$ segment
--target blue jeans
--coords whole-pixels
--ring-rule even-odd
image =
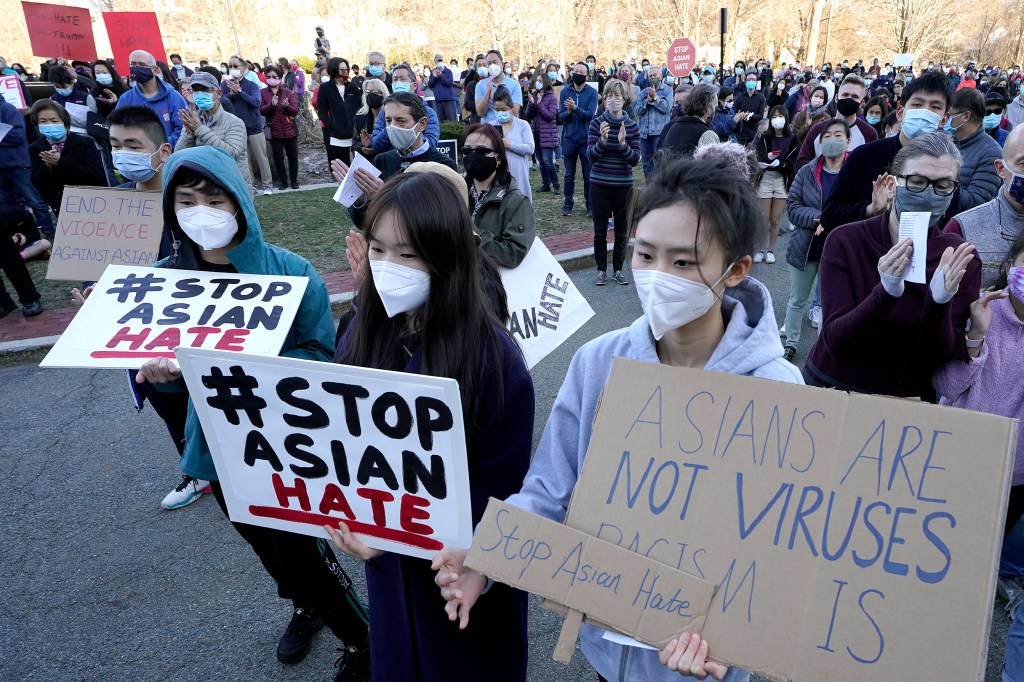
[[[23,168],[19,169],[6,169],[0,170],[0,205],[6,205],[14,202],[19,199],[29,206],[34,215],[37,225],[44,236],[52,242],[55,232],[55,226],[49,208],[32,183],[31,176],[31,168]]]
[[[1005,641],[1005,649],[1004,664],[1002,672],[1002,682],[1024,682],[1024,612],[1019,609],[1007,633]]]
[[[574,196],[576,165],[577,158],[579,160],[582,168],[585,204],[589,213],[591,209],[590,192],[590,183],[591,163],[586,152],[586,141],[574,141],[563,138],[562,149],[565,163],[564,180],[564,207],[571,209],[574,204]]]
[[[559,185],[558,170],[554,163],[554,156],[555,148],[547,148],[539,147],[540,157],[540,167],[542,179],[542,188],[552,188],[558,191]]]
[[[647,179],[655,172],[656,158],[656,154],[658,150],[659,135],[645,137],[640,137],[640,144],[643,170],[645,179]]]
[[[811,303],[811,307],[821,307],[820,282],[820,277],[815,284],[814,294]]]
[[[803,271],[790,265],[789,269],[791,285],[791,291],[788,303],[785,319],[786,346],[797,348],[800,340],[804,312],[812,285],[818,273],[819,262],[807,262]]]

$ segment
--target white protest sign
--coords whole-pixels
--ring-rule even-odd
[[[507,295],[510,318],[508,329],[522,350],[527,366],[531,368],[565,341],[593,316],[594,312],[582,294],[540,238],[536,238],[526,257],[518,267],[513,269],[500,268],[501,277]]]
[[[371,547],[429,559],[444,546],[469,547],[472,540],[472,518],[466,445],[459,388],[456,380],[280,357],[262,357],[180,347],[176,355],[205,434],[233,521],[327,538],[322,526],[343,521]]]
[[[335,194],[333,198],[334,201],[346,207],[350,207],[363,193],[356,183],[355,178],[357,169],[363,169],[374,177],[380,177],[381,171],[363,156],[357,152],[353,154],[352,162],[346,175]]]
[[[912,67],[914,56],[912,53],[899,53],[894,55],[893,65],[897,67]]]
[[[0,75],[0,96],[10,104],[20,109],[25,108],[26,104],[19,85],[17,75]]]
[[[160,357],[174,358],[174,348],[181,346],[276,356],[288,334],[308,282],[304,277],[238,274],[109,265],[82,307],[40,365],[44,367],[82,367],[136,369],[148,360]]]
[[[163,228],[162,192],[92,187],[66,186],[63,193],[54,243],[46,275],[47,279],[78,281],[99,279],[108,265],[148,266],[157,261]]]
[[[900,217],[898,236],[899,240],[911,239],[913,248],[911,259],[904,272],[903,279],[910,282],[922,284],[926,282],[926,271],[927,239],[931,214],[927,212],[903,212]]]

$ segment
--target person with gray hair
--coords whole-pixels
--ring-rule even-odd
[[[691,89],[682,105],[681,114],[673,123],[667,134],[663,147],[663,154],[684,157],[692,157],[696,149],[702,146],[719,143],[719,136],[710,128],[710,123],[718,104],[718,87],[712,84],[702,82]]]
[[[734,142],[718,142],[720,143],[701,146],[695,150],[693,156],[695,160],[717,159],[726,163],[735,173],[738,178],[748,183],[752,183],[752,179],[758,172],[756,157],[741,144]]]
[[[916,398],[935,403],[936,397],[931,376],[952,359],[967,360],[966,325],[981,286],[980,265],[973,246],[957,235],[936,230],[958,187],[961,156],[952,137],[941,131],[917,136],[896,154],[883,188],[889,208],[868,219],[832,229],[825,225],[826,238],[819,268],[823,317],[821,331],[804,368],[804,378],[809,385],[866,393]],[[929,214],[923,283],[908,281],[915,247],[912,239],[899,237],[900,220],[908,213]]]
[[[392,75],[388,70],[385,55],[379,51],[370,51],[367,56],[367,63],[365,68],[366,78],[382,80],[388,88],[389,92],[391,91],[392,81]]]

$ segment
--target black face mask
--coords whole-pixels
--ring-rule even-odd
[[[368,93],[366,96],[366,101],[368,106],[373,109],[378,109],[382,106],[384,98],[381,94],[376,94]]]
[[[155,77],[151,69],[144,67],[131,67],[130,70],[133,77],[136,83],[147,83]]]
[[[493,157],[487,156],[474,151],[464,155],[464,165],[468,176],[473,180],[482,181],[490,177],[495,171],[497,167],[497,159]]]
[[[572,74],[572,81],[577,87],[585,84],[586,80],[586,76],[582,74]]]
[[[851,98],[843,98],[836,101],[837,112],[844,117],[854,115],[859,110],[859,103]]]

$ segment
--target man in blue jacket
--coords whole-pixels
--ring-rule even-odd
[[[156,76],[160,71],[152,54],[143,50],[134,50],[129,56],[131,75],[136,85],[119,98],[116,107],[135,106],[143,106],[150,109],[156,113],[164,125],[169,143],[174,147],[183,128],[178,111],[189,108],[182,96],[172,87]]]
[[[272,176],[266,149],[267,143],[263,132],[265,121],[260,113],[261,95],[259,81],[254,82],[248,78],[249,71],[247,63],[238,56],[233,56],[228,60],[229,70],[227,77],[223,78],[221,84],[221,95],[229,99],[233,113],[245,123],[248,140],[248,158],[256,163],[259,170],[263,195],[271,195],[273,191],[271,185]],[[254,177],[253,187],[259,187]]]
[[[643,170],[645,178],[650,177],[655,171],[655,160],[661,133],[669,121],[674,96],[672,88],[664,83],[660,66],[652,66],[647,69],[647,84],[641,92],[634,106],[634,110],[637,114],[640,131],[640,140]]]
[[[55,228],[49,208],[31,181],[31,160],[29,155],[25,121],[18,109],[0,97],[0,124],[11,127],[0,141],[0,205],[9,205],[21,200],[31,208],[42,235],[52,242],[54,237]]]
[[[431,75],[428,81],[428,87],[433,91],[435,99],[435,107],[441,122],[458,120],[458,96],[454,86],[454,73],[444,64],[443,57],[440,53],[435,55],[435,66],[431,71]]]
[[[571,75],[571,84],[563,88],[560,94],[560,98],[557,121],[563,127],[562,138],[562,153],[565,165],[563,217],[570,215],[574,204],[574,196],[576,163],[578,159],[582,168],[585,203],[588,217],[592,216],[590,193],[591,164],[586,151],[589,125],[596,114],[598,103],[598,93],[595,87],[587,84],[589,70],[586,62],[579,62],[573,67]]]

